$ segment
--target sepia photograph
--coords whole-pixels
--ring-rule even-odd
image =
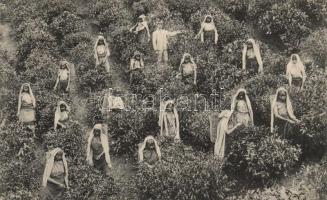
[[[0,0],[0,200],[327,200],[327,0]]]

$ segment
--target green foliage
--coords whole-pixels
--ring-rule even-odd
[[[40,173],[40,161],[36,157],[36,144],[32,138],[33,135],[31,131],[27,130],[26,127],[19,126],[15,123],[8,123],[5,128],[1,130],[0,135],[2,143],[1,148],[1,172],[4,176],[1,176],[1,190],[2,190],[0,198],[9,199],[20,199],[25,198],[25,194],[27,199],[33,199],[37,190],[39,186],[39,182],[38,178]]]
[[[308,38],[307,37],[301,45],[301,49],[305,52],[310,55],[312,60],[314,64],[319,66],[321,68],[326,68],[327,63],[325,54],[326,56],[327,50],[327,29],[319,29],[311,34]]]
[[[81,90],[84,94],[88,94],[91,92],[95,92],[100,91],[106,88],[110,85],[111,77],[108,73],[106,73],[105,69],[91,69],[89,70],[84,72],[79,78],[79,82],[80,92]]]
[[[77,163],[79,164],[68,163],[69,170],[70,189],[65,192],[63,199],[67,200],[74,199],[88,200],[89,199],[97,199],[104,200],[117,193],[118,189],[114,184],[113,179],[103,176],[100,171],[95,170],[94,168],[89,166],[85,163]]]
[[[309,30],[310,24],[308,20],[308,16],[303,12],[295,7],[290,3],[279,3],[272,6],[271,10],[267,10],[264,15],[259,18],[259,27],[265,34],[270,35],[279,35],[284,44],[289,47],[298,47],[299,43],[301,39],[309,34]]]
[[[54,19],[50,25],[51,32],[55,35],[60,39],[64,36],[70,33],[74,33],[85,30],[86,29],[86,25],[83,20],[74,14],[67,11],[64,11],[64,12]]]
[[[51,130],[45,135],[44,136],[44,144],[47,150],[50,150],[57,147],[61,148],[65,153],[67,158],[71,161],[75,162],[79,159],[80,160],[86,156],[85,150],[86,148],[86,141],[84,136],[86,132],[82,129],[81,125],[76,122],[72,121],[68,123],[68,127],[65,129],[61,129],[54,131],[55,130]]]
[[[248,181],[254,181],[257,183],[266,183],[280,177],[286,176],[289,171],[292,170],[295,165],[298,161],[302,150],[297,146],[291,145],[287,140],[283,139],[276,135],[270,133],[269,128],[261,127],[251,127],[232,133],[232,135],[227,137],[227,144],[228,148],[227,161],[225,169],[236,176],[244,178]]]
[[[141,165],[136,176],[136,181],[140,196],[141,199],[225,199],[228,192],[232,185],[227,176],[222,173],[221,167],[221,163],[212,156],[214,155],[209,156],[202,153],[196,152],[184,145],[180,144],[172,144],[168,141],[160,142],[160,146],[162,154],[162,161],[153,168],[149,168],[145,166]]]
[[[193,114],[190,112],[185,111],[180,114],[181,123],[182,135],[181,135],[183,142],[190,144],[195,149],[206,150],[206,151],[210,149],[213,145],[210,140],[210,135],[209,112],[200,112]]]
[[[151,111],[146,111],[140,108],[135,109],[131,109],[130,111],[122,111],[118,113],[113,112],[109,114],[109,119],[107,123],[109,124],[108,128],[108,132],[111,136],[113,142],[110,148],[111,152],[115,154],[119,154],[134,153],[137,148],[137,144],[141,142],[146,136],[151,135],[155,135],[159,134],[158,119],[158,113]]]

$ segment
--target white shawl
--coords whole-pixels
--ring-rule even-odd
[[[218,34],[217,29],[215,25],[214,20],[212,16],[213,15],[207,15],[203,18],[205,19],[202,21],[200,30],[198,34],[198,36],[199,34],[201,38],[201,42],[204,42],[204,26],[206,22],[205,22],[208,17],[212,19],[213,20],[209,23],[214,27],[215,35],[215,39],[214,43],[217,44],[218,40]]]
[[[161,102],[160,105],[159,123],[160,128],[160,136],[167,136],[170,134],[168,133],[167,120],[166,109],[169,104],[173,104],[174,102],[173,100],[169,100],[165,102]],[[174,116],[175,114],[176,126],[176,134],[175,139],[180,140],[179,123],[179,118],[178,113],[176,107],[174,107],[173,110]],[[166,131],[164,132],[164,127]]]
[[[139,55],[140,57],[140,62],[139,60],[140,64],[140,65],[143,69],[144,65],[144,63],[142,54],[140,53],[141,52],[135,51],[133,56],[130,62],[130,70],[131,70],[135,69],[134,65],[136,61],[135,57],[137,56],[135,55]]]
[[[25,83],[23,84],[22,84],[19,95],[18,104],[17,115],[19,115],[21,107],[22,95],[23,90],[24,86],[27,86],[29,89],[29,94],[31,98],[34,109],[36,106],[36,101],[32,91],[31,87],[29,83]]]
[[[70,113],[70,108],[67,103],[63,101],[59,101],[56,108],[54,120],[54,130],[57,130],[57,126],[59,121],[61,112],[60,107],[61,105],[65,105],[67,110],[68,114]]]
[[[109,55],[110,57],[110,52],[109,47],[107,42],[101,34],[97,39],[94,46],[94,57],[96,60],[96,65],[99,65],[99,61],[97,53],[97,48],[99,40],[102,39],[104,40],[104,44],[106,48],[106,59],[107,59]]]
[[[231,109],[232,113],[235,111],[237,96],[240,94],[238,93],[244,92],[245,94],[245,98],[246,102],[249,112],[249,113],[251,120],[252,125],[254,123],[253,116],[253,112],[251,103],[247,94],[247,92],[244,88],[240,88],[240,90],[239,88],[234,96],[233,96],[231,105]]]
[[[224,158],[225,150],[225,140],[226,134],[228,130],[228,125],[232,112],[229,110],[224,110],[219,114],[218,118],[219,122],[218,123],[217,131],[217,135],[214,148],[214,155],[218,157],[219,159],[223,159]]]
[[[92,140],[94,136],[94,130],[97,129],[101,130],[100,138],[103,149],[105,155],[105,159],[109,168],[111,168],[112,167],[110,158],[109,149],[108,137],[106,133],[106,131],[102,130],[106,127],[102,127],[104,126],[100,124],[96,124],[91,131],[88,140],[87,151],[87,155],[86,159],[90,166],[92,166],[94,165],[93,160],[93,152],[91,146]]]
[[[287,65],[286,73],[286,77],[291,78],[292,74],[291,73],[291,69],[295,67],[303,74],[302,79],[304,79],[305,81],[306,76],[305,71],[305,67],[301,60],[299,55],[297,54],[292,54],[289,62]],[[297,63],[295,64],[294,65],[292,60],[293,56],[294,56],[295,56],[297,60]]]
[[[274,130],[274,115],[275,117],[274,109],[276,105],[277,100],[279,92],[284,91],[286,92],[286,101],[287,111],[290,118],[290,119],[295,120],[296,120],[296,118],[294,114],[293,109],[289,95],[287,91],[284,87],[279,87],[281,88],[278,88],[275,95],[273,96],[271,104],[271,132],[275,131]]]
[[[190,57],[190,60],[194,67],[194,84],[198,83],[197,82],[197,66],[194,61],[194,58],[188,53],[184,53],[184,54],[181,60],[179,68],[180,73],[182,73],[182,65],[184,62],[186,57]]]
[[[157,155],[158,155],[159,160],[161,160],[161,152],[159,146],[157,142],[154,138],[153,136],[147,136],[144,140],[144,142],[139,144],[138,154],[139,162],[142,162],[144,160],[144,156],[143,153],[146,146],[147,142],[148,141],[152,140],[154,142]]]
[[[259,44],[256,43],[254,39],[248,39],[247,42],[251,42],[253,47],[256,58],[259,65],[258,73],[263,73],[263,64],[260,51]],[[246,70],[246,62],[247,58],[246,60],[247,48],[247,44],[244,44],[244,46],[242,54],[242,69],[245,70]]]
[[[56,148],[52,150],[48,152],[47,151],[46,158],[46,164],[43,176],[42,186],[45,187],[47,186],[47,182],[49,177],[50,177],[54,161],[54,158],[56,154],[60,151],[63,151],[59,148]],[[67,190],[69,188],[68,181],[68,170],[67,163],[64,152],[62,155],[62,156],[65,172],[65,182]]]

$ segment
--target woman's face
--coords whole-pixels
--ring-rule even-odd
[[[143,22],[143,19],[142,18],[138,18],[138,22],[141,23]]]
[[[100,129],[95,129],[93,133],[94,133],[94,137],[100,137],[101,131]]]
[[[211,23],[212,22],[212,18],[210,17],[206,17],[205,23],[206,22],[207,23]]]
[[[167,113],[168,112],[172,112],[174,107],[175,106],[171,103],[169,103],[166,108]]]
[[[98,44],[99,45],[103,45],[104,43],[104,39],[100,38],[102,39],[99,39]]]
[[[147,145],[146,145],[148,149],[155,149],[155,145],[153,140],[148,140],[147,143]]]
[[[24,92],[28,93],[29,91],[29,87],[26,85],[24,85],[23,88],[23,92]]]
[[[61,161],[62,160],[63,152],[61,151],[59,151],[55,156],[54,160],[57,161]]]
[[[138,60],[140,60],[140,55],[138,53],[136,56],[135,54],[135,59]]]
[[[280,91],[278,94],[278,98],[279,100],[284,102],[285,100],[286,102],[286,92],[284,91]]]
[[[184,60],[184,63],[188,63],[192,61],[191,60],[190,56],[186,56]]]
[[[60,107],[60,111],[63,112],[67,110],[66,106],[63,104],[61,104]]]
[[[239,100],[244,100],[245,98],[245,93],[243,91],[239,93],[237,97]]]
[[[252,42],[247,41],[249,42],[245,43],[247,44],[247,48],[249,49],[253,48],[253,46]]]

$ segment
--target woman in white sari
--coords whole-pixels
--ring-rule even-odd
[[[304,86],[304,83],[306,78],[305,67],[302,62],[298,54],[292,54],[289,62],[287,65],[286,73],[286,77],[287,77],[289,82],[289,86],[292,86],[292,84],[300,90],[302,90]]]
[[[216,135],[212,136],[212,140],[213,138],[215,141],[214,151],[214,155],[218,157],[222,161],[225,155],[225,146],[226,134],[229,134],[236,130],[236,129],[242,125],[243,124],[239,123],[234,126],[233,125],[230,121],[230,119],[232,115],[232,111],[228,110],[222,110],[218,117],[219,122],[218,123]]]
[[[197,83],[197,65],[195,64],[194,59],[189,53],[184,53],[183,57],[182,57],[179,69],[182,79],[183,80],[187,83],[193,83],[195,86]],[[191,81],[188,80],[191,79]]]
[[[106,175],[109,176],[110,174],[110,170],[112,167],[109,151],[109,146],[108,137],[106,133],[105,128],[104,126],[100,124],[96,124],[93,128],[89,136],[88,140],[87,153],[87,157],[86,159],[89,165],[92,166],[101,171]]]
[[[106,71],[109,73],[110,69],[110,65],[109,60],[110,52],[108,44],[104,37],[101,34],[97,39],[95,43],[94,50],[94,55],[96,62],[96,66],[104,66]]]
[[[55,148],[47,153],[46,164],[43,176],[42,185],[43,188],[41,194],[41,199],[44,200],[60,200],[61,196],[65,189],[69,189],[68,182],[68,168],[67,163],[64,152],[59,148]]]
[[[60,128],[67,128],[69,120],[70,108],[66,102],[62,101],[60,101],[59,103],[58,101],[57,107],[55,112],[54,125],[54,130],[56,130]]]
[[[66,61],[61,61],[59,70],[58,71],[58,75],[56,81],[56,83],[54,87],[54,90],[56,90],[59,84],[59,89],[61,92],[68,93],[70,88],[70,79],[71,81],[70,74],[70,67],[68,62]]]
[[[201,27],[198,34],[197,33],[196,38],[200,37],[201,41],[201,42],[210,41],[215,44],[217,44],[218,40],[218,32],[216,27],[212,16],[210,15],[206,15],[202,23],[201,22]]]
[[[232,117],[232,121],[236,124],[240,123],[247,127],[254,124],[253,116],[253,112],[251,103],[249,98],[245,89],[242,88],[238,90],[234,96],[233,96],[231,105]]]
[[[276,94],[272,97],[271,108],[271,132],[275,131],[274,130],[274,126],[277,125],[278,129],[281,134],[285,135],[291,132],[292,130],[292,124],[294,124],[299,122],[301,121],[297,119],[294,114],[293,109],[289,95],[286,89],[282,87],[281,87],[277,89]]]
[[[139,163],[143,163],[147,165],[148,167],[152,168],[155,164],[161,160],[161,152],[159,146],[157,142],[153,136],[147,136],[144,140],[144,142],[140,143],[138,146],[138,155]]]
[[[263,72],[263,64],[262,60],[259,46],[254,39],[248,39],[244,45],[242,55],[242,69],[247,71],[251,74],[258,74],[256,73],[262,74]]]
[[[174,104],[174,101],[170,100],[165,102],[161,102],[160,109],[159,120],[160,132],[160,136],[168,137],[169,138],[173,138],[176,142],[180,141],[179,118],[177,110]]]
[[[25,83],[23,84],[22,84],[19,95],[18,104],[17,115],[20,123],[24,124],[25,125],[33,131],[35,130],[36,115],[35,111],[36,107],[36,101],[32,91],[31,87],[29,83]]]
[[[150,42],[151,37],[147,21],[146,20],[146,16],[144,15],[139,15],[137,23],[128,31],[132,32],[137,35],[138,41],[141,44],[148,44],[146,43]]]

